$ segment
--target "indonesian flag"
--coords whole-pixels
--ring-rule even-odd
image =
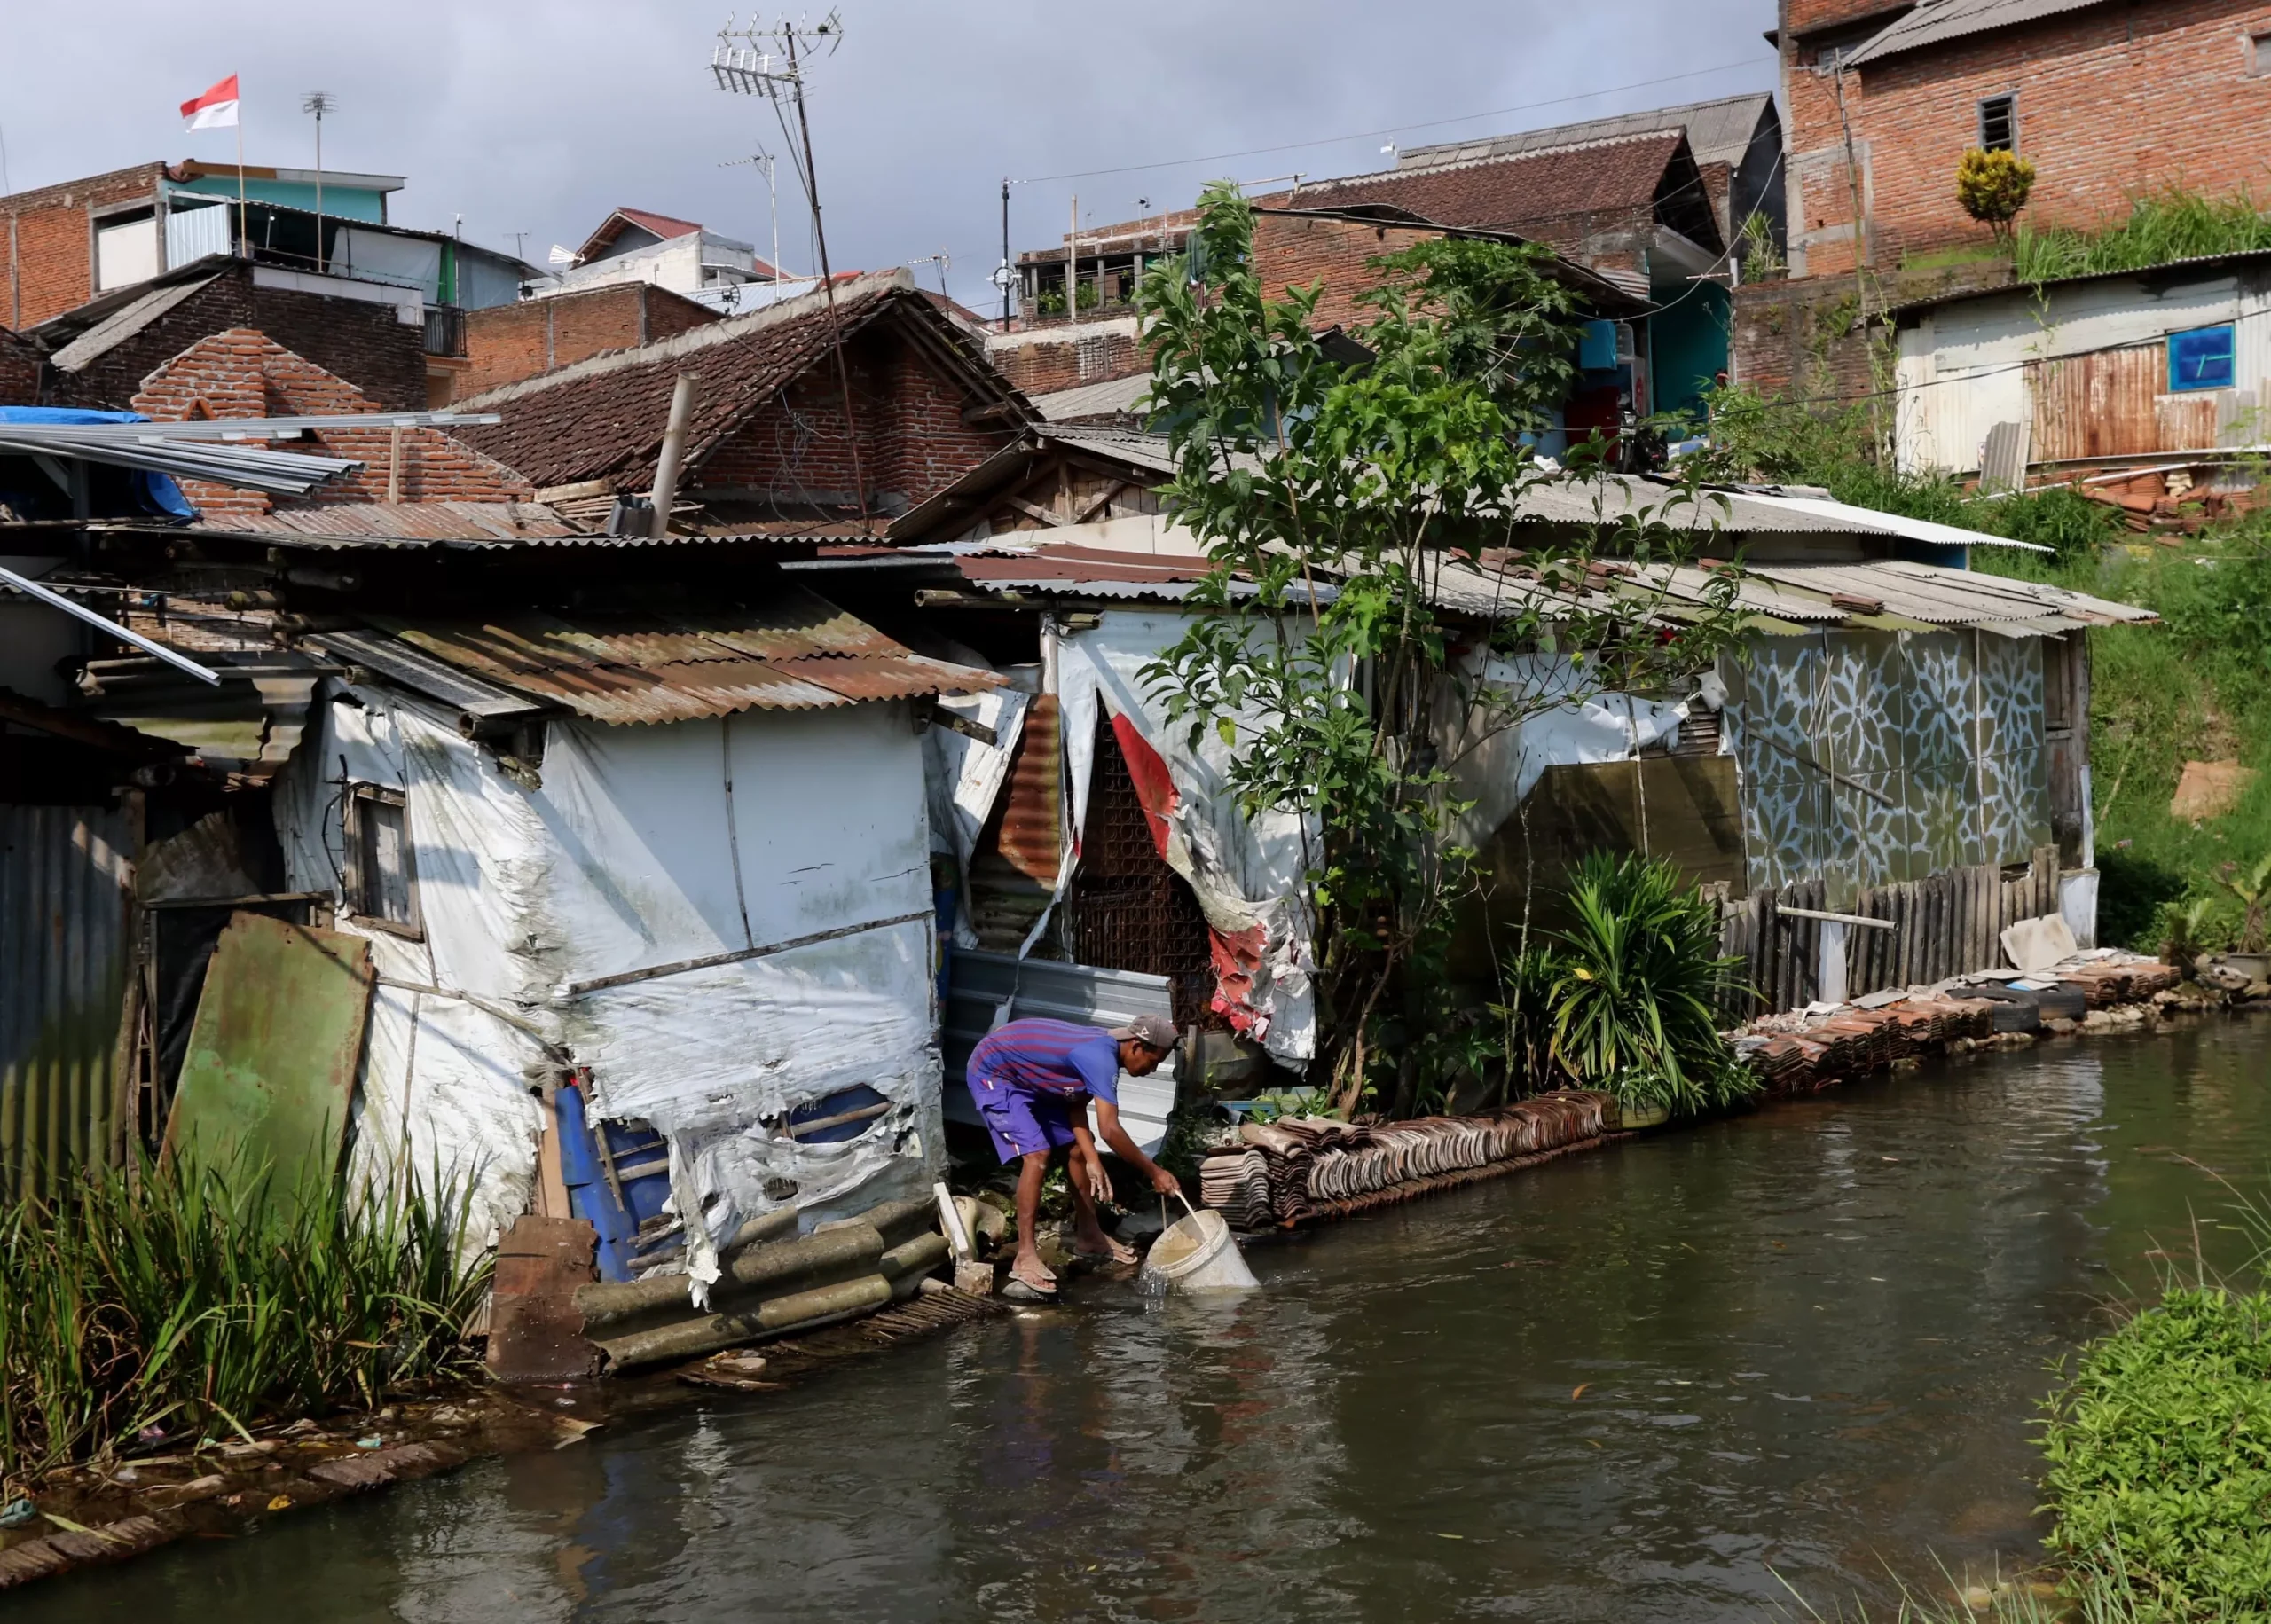
[[[189,130],[236,126],[239,122],[239,76],[232,74],[194,98],[181,104],[180,112]]]

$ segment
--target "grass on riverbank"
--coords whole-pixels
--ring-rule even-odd
[[[233,1192],[215,1177],[162,1166],[90,1177],[51,1206],[27,1202],[0,1213],[0,1481],[17,1485],[64,1463],[112,1454],[153,1427],[172,1439],[240,1434],[262,1419],[377,1405],[386,1393],[449,1373],[464,1361],[463,1330],[487,1286],[487,1263],[466,1273],[459,1261],[468,1209],[462,1200],[408,1189],[358,1203],[338,1180],[287,1202],[272,1198],[265,1186]]]

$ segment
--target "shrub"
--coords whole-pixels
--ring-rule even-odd
[[[2127,219],[2093,232],[2063,227],[2038,231],[2021,225],[2015,238],[2015,270],[2021,281],[2039,282],[2086,274],[2147,269],[2175,260],[2271,247],[2271,219],[2260,214],[2245,190],[2228,199],[2213,200],[2175,187],[2134,198]]]
[[[1718,1029],[1718,1012],[1739,961],[1719,957],[1717,911],[1668,864],[1645,856],[1592,852],[1580,863],[1568,897],[1574,923],[1555,939],[1551,963],[1552,1005],[1551,1051],[1554,1064],[1582,1084],[1689,1115],[1733,1103],[1757,1091],[1756,1077],[1738,1061]],[[1540,966],[1509,966],[1508,979],[1540,974]]]
[[[1956,188],[1958,202],[1971,217],[1991,225],[2000,234],[2027,201],[2037,174],[2034,166],[2008,150],[1985,150],[1975,148],[1964,153],[1957,169]]]
[[[2050,1466],[2043,1482],[2056,1516],[2048,1543],[2055,1551],[2091,1565],[2112,1556],[2134,1589],[2172,1620],[2271,1617],[2271,1295],[2181,1286],[2084,1351],[2072,1378],[2047,1400],[2043,1447]]]
[[[488,1267],[460,1267],[466,1200],[411,1189],[356,1202],[338,1178],[285,1200],[263,1181],[248,1191],[232,1190],[217,1174],[165,1165],[90,1176],[52,1207],[27,1201],[0,1213],[0,1479],[20,1479],[67,1460],[105,1454],[151,1424],[208,1432],[240,1432],[264,1415],[312,1413],[343,1405],[375,1406],[389,1390],[434,1377],[463,1359],[462,1328],[487,1287]]]

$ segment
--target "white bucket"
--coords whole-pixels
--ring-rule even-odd
[[[1146,1256],[1140,1283],[1153,1291],[1258,1289],[1259,1283],[1248,1268],[1222,1215],[1213,1209],[1195,1210],[1163,1231]]]

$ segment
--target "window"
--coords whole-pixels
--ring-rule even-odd
[[[2173,392],[2233,388],[2236,375],[2235,328],[2229,325],[2172,333],[2168,340],[2168,388]]]
[[[2271,75],[2271,34],[2258,34],[2251,36],[2247,43],[2248,73],[2256,75]]]
[[[2017,138],[2016,98],[2013,94],[1984,98],[1978,105],[1979,146],[1985,151],[2017,151]]]
[[[417,902],[413,851],[408,834],[405,800],[402,791],[365,784],[350,785],[344,807],[345,887],[348,911],[363,922],[413,937],[423,936]]]

